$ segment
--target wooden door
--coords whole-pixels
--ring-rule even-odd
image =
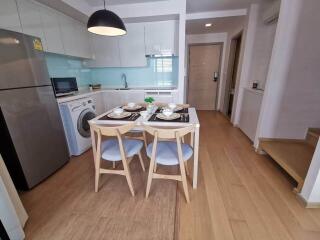
[[[220,58],[222,50],[222,45],[219,44],[215,45],[199,45],[191,46],[189,50],[189,73],[188,96],[188,103],[192,106],[199,110],[216,110],[216,104],[220,64]],[[218,78],[214,80],[214,72],[218,73]]]

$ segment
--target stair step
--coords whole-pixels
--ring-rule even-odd
[[[318,128],[309,128],[308,131],[306,138],[306,141],[310,144],[315,147],[317,145],[320,135],[320,129]]]
[[[264,151],[278,163],[291,177],[297,181],[298,185],[296,189],[299,193],[302,187],[310,165],[315,149],[311,144],[306,141],[293,140],[283,139],[260,139],[260,148]]]

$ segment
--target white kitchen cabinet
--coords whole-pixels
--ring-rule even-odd
[[[89,38],[89,33],[87,30],[86,26],[85,26],[79,22],[76,22],[75,25],[76,25],[75,30],[76,30],[76,34],[78,41],[77,40],[78,46],[77,44],[78,52],[78,56],[85,58],[92,58],[91,43],[90,39]]]
[[[160,92],[155,91],[151,91],[149,92],[145,92],[145,99],[146,97],[150,97],[154,98],[155,102],[164,103],[170,103],[174,102],[174,100],[173,95],[171,91],[163,91],[165,92],[159,91]]]
[[[93,100],[95,107],[97,115],[100,115],[106,111],[105,105],[104,102],[103,93],[101,92],[97,92],[99,93],[95,93],[90,96]]]
[[[76,35],[75,26],[76,28],[75,20],[65,15],[60,14],[59,18],[59,22],[61,30],[62,35],[62,39],[64,50],[66,55],[73,56],[77,56],[78,52],[78,46],[77,42],[78,40],[76,37],[77,33]]]
[[[144,91],[132,90],[133,91],[127,90],[121,90],[121,92],[120,92],[122,104],[126,104],[130,102],[138,103],[142,103],[144,100]]]
[[[121,106],[130,102],[141,103],[144,101],[144,95],[145,95],[143,90],[110,90],[102,93],[105,106],[106,106],[105,110],[107,111],[118,106]]]
[[[46,41],[46,49],[44,49],[48,52],[60,54],[65,54],[62,40],[62,36],[60,28],[59,21],[60,14],[58,13],[54,10],[44,6],[42,6],[40,10],[41,12],[42,21],[43,25],[43,29]]]
[[[127,33],[125,36],[121,36],[119,39],[119,45],[121,65],[123,67],[142,67],[147,65],[147,61],[146,57],[145,48],[144,29],[144,25],[140,23],[131,23],[133,24],[128,24],[126,25]]]
[[[22,30],[19,18],[17,6],[15,0],[1,0],[0,3],[0,28],[18,32],[22,32]]]
[[[20,16],[22,28],[23,33],[33,36],[39,37],[41,39],[44,50],[48,49],[47,48],[46,44],[46,40],[44,32],[44,28],[42,23],[41,10],[41,6],[29,0],[18,0],[17,2],[18,4],[18,8]]]
[[[178,36],[179,30],[178,25],[178,21],[174,20],[169,21],[151,22],[145,24],[145,32],[146,54],[149,55],[170,55],[172,54],[177,56],[179,51],[178,50]]]
[[[118,37],[110,37],[95,35],[91,35],[92,37],[92,43],[93,59],[95,60],[87,61],[85,64],[89,67],[119,67],[121,66],[120,61],[119,44]]]
[[[105,106],[105,110],[108,111],[117,106],[120,106],[122,103],[120,91],[114,90],[113,91],[109,91],[103,92],[103,98]]]
[[[64,48],[65,54],[68,55],[76,57],[86,58],[90,58],[92,57],[90,44],[88,32],[86,30],[85,26],[81,23],[65,15],[60,14],[59,20],[62,36],[62,40]]]

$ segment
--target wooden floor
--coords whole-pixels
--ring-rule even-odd
[[[201,125],[200,141],[200,164],[199,185],[197,190],[193,190],[190,183],[189,189],[192,203],[187,204],[180,183],[177,189],[175,228],[173,234],[161,239],[200,240],[265,240],[303,240],[320,239],[320,209],[304,209],[292,191],[295,182],[284,172],[269,157],[256,154],[246,136],[239,130],[231,126],[229,122],[220,113],[203,111],[199,113]],[[66,167],[68,171],[63,169],[33,190],[21,196],[31,217],[25,229],[28,236],[32,236],[33,232],[51,219],[53,211],[61,211],[61,216],[52,224],[46,224],[42,232],[42,239],[54,239],[54,234],[63,228],[69,221],[63,218],[63,213],[57,204],[58,200],[68,201],[73,197],[77,197],[71,192],[63,197],[59,197],[59,191],[69,191],[62,185],[82,187],[80,185],[89,181],[91,187],[85,187],[82,194],[93,195],[93,175],[92,158],[89,152],[79,158],[74,159]],[[83,239],[83,235],[93,225],[97,224],[94,214],[89,217],[80,219],[76,225],[70,218],[70,226],[67,239]],[[105,215],[103,224],[98,227],[100,239],[133,239],[130,235],[121,238],[116,235],[110,236],[108,230],[109,225],[116,225],[111,216]],[[98,200],[90,204],[90,198],[86,198],[86,206],[96,213],[104,203]],[[55,186],[57,197],[53,198],[45,197],[54,189],[49,189],[46,185]],[[42,211],[49,204],[53,210],[49,213]],[[146,204],[142,198],[133,198],[139,204]],[[139,239],[156,239],[156,237],[143,236]],[[155,194],[157,188],[154,184],[151,194]],[[137,225],[146,223],[137,218]],[[88,157],[88,161],[78,161],[84,157]],[[77,173],[77,177],[69,178],[75,172]],[[57,181],[62,178],[66,179],[64,183]],[[129,192],[125,195],[131,199]],[[146,229],[153,226],[145,225]],[[43,191],[37,191],[40,187]],[[124,194],[118,192],[112,194]],[[105,186],[101,186],[102,191]],[[112,212],[116,216],[117,212]],[[34,239],[30,237],[26,239]]]

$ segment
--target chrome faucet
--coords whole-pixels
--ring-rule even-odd
[[[123,79],[124,84],[124,88],[127,89],[128,88],[128,84],[126,75],[124,72],[121,76],[122,81]]]

